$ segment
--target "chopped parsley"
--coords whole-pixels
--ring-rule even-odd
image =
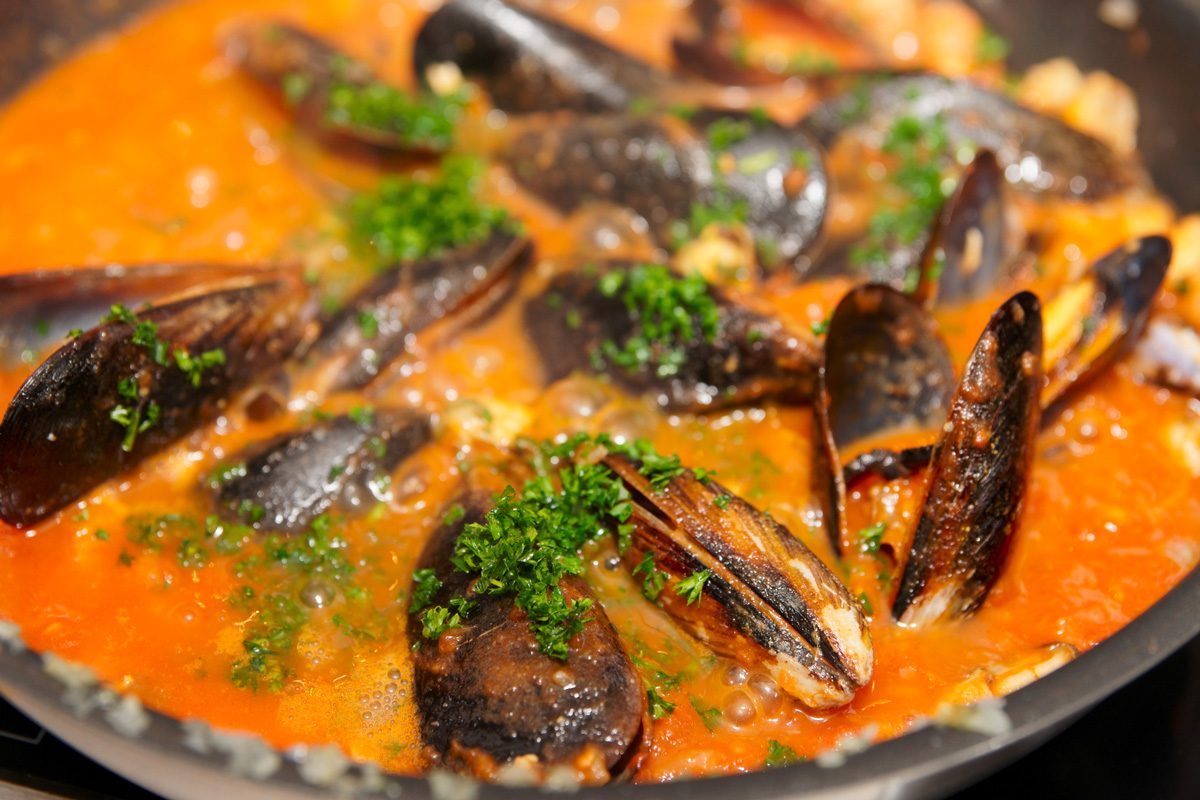
[[[722,116],[709,125],[706,132],[709,147],[712,152],[722,152],[743,141],[749,137],[753,130],[753,123],[749,120],[732,117]]]
[[[868,553],[878,553],[881,545],[882,540],[887,528],[886,523],[878,522],[862,529],[858,533],[861,551]]]
[[[721,716],[721,712],[718,708],[712,707],[706,707],[701,699],[693,695],[689,695],[689,702],[700,718],[701,722],[710,733],[715,732],[720,723]]]
[[[713,505],[722,510],[725,510],[728,506],[732,498],[731,495],[725,494],[720,494],[713,499]]]
[[[859,593],[858,599],[863,612],[868,616],[873,616],[874,612],[873,605],[865,591]]]
[[[333,64],[333,78],[329,87],[324,111],[326,121],[333,126],[365,129],[396,137],[402,144],[419,149],[444,150],[453,145],[456,124],[462,116],[470,94],[465,88],[443,95],[427,91],[414,95],[377,79],[365,82],[346,80],[346,74],[353,63],[346,60],[344,64]],[[303,101],[313,89],[313,82],[299,72],[284,76],[283,89],[286,98],[293,106]]]
[[[707,569],[701,569],[676,583],[675,592],[686,601],[686,605],[692,605],[701,599],[704,586],[712,576],[712,572]]]
[[[431,604],[434,597],[442,586],[442,582],[436,575],[432,568],[423,568],[414,571],[412,596],[409,607],[409,614],[419,613]]]
[[[976,60],[983,64],[1003,62],[1008,55],[1011,49],[1010,43],[1003,37],[993,31],[985,29],[981,34],[976,44]]]
[[[768,751],[763,763],[763,767],[770,768],[785,766],[795,763],[801,759],[794,749],[771,738],[768,742]]]
[[[161,407],[153,400],[145,402],[135,376],[121,379],[118,384],[118,395],[126,403],[119,403],[111,409],[109,416],[111,420],[121,426],[125,431],[121,447],[124,452],[131,452],[138,436],[158,424],[161,417]]]
[[[384,265],[436,255],[452,248],[475,243],[484,239],[496,228],[509,222],[508,214],[503,209],[482,203],[478,195],[484,167],[479,160],[461,156],[449,156],[442,161],[440,174],[436,178],[389,177],[382,180],[374,191],[362,193],[353,197],[346,208],[352,240],[361,247],[373,252]]]
[[[653,720],[658,720],[670,715],[676,709],[676,704],[666,700],[662,697],[654,687],[647,688],[647,697],[650,715]]]
[[[623,552],[632,533],[632,499],[622,480],[594,456],[607,452],[620,453],[636,461],[643,476],[661,487],[683,471],[677,457],[659,455],[647,441],[623,446],[606,435],[579,434],[560,443],[534,443],[530,463],[536,474],[518,491],[508,486],[481,523],[467,524],[456,540],[450,561],[456,571],[473,576],[472,591],[478,595],[511,596],[516,607],[525,613],[541,653],[565,661],[571,638],[581,631],[593,606],[590,599],[567,600],[560,585],[564,577],[581,575],[585,566],[580,549],[588,542],[613,533]],[[445,606],[431,606],[418,610],[425,638],[436,639],[447,629],[462,624],[472,609],[465,599],[455,597]]]
[[[889,179],[897,191],[899,200],[879,210],[870,219],[866,236],[851,252],[851,261],[856,266],[871,270],[888,267],[893,250],[914,244],[927,232],[949,196],[949,186],[944,174],[952,162],[948,150],[949,139],[943,117],[939,115],[926,121],[912,116],[900,116],[887,132],[882,147],[883,152],[896,160],[896,166],[889,171]]]
[[[664,588],[669,574],[657,568],[652,553],[648,551],[644,554],[642,561],[631,571],[634,576],[643,575],[642,592],[646,599],[652,602],[657,600]]]
[[[634,329],[624,342],[604,341],[593,355],[600,363],[611,362],[632,372],[653,365],[658,376],[667,377],[677,374],[687,359],[685,347],[700,338],[711,343],[717,335],[720,321],[720,310],[703,277],[698,274],[678,276],[662,265],[642,264],[627,270],[613,270],[601,276],[597,288],[606,297],[620,299],[634,320]]]
[[[283,662],[283,657],[293,649],[299,632],[307,620],[307,612],[286,594],[276,593],[267,596],[259,607],[257,615],[244,630],[243,646],[245,657],[234,662],[229,676],[236,687],[257,691],[263,684],[272,691],[280,691],[290,674]]]
[[[146,351],[156,364],[166,367],[173,363],[188,379],[194,387],[199,388],[205,371],[227,363],[223,349],[208,350],[194,356],[186,349],[179,347],[173,348],[159,336],[157,323],[142,319],[123,305],[114,304],[102,319],[101,324],[121,323],[133,326],[132,342]],[[122,451],[131,452],[137,437],[160,422],[162,409],[155,401],[147,399],[135,374],[118,381],[118,395],[121,401],[110,412],[110,419],[126,430],[122,442]]]

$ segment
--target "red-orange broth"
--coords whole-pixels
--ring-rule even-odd
[[[13,188],[0,215],[0,270],[181,259],[247,263],[295,258],[356,280],[364,273],[337,239],[337,213],[309,176],[325,172],[353,185],[370,185],[380,174],[374,166],[326,152],[221,56],[218,34],[235,19],[288,18],[324,34],[398,82],[408,82],[408,44],[425,13],[418,4],[363,0],[191,0],[172,4],[91,45],[35,83],[0,112],[0,184]],[[808,758],[871,726],[881,738],[901,734],[947,701],[974,699],[969,681],[978,669],[1013,663],[1056,641],[1085,651],[1146,609],[1192,569],[1200,555],[1200,481],[1174,445],[1197,420],[1179,395],[1135,382],[1121,364],[1083,391],[1042,435],[1020,526],[1003,576],[975,618],[922,630],[901,629],[891,619],[878,559],[851,551],[844,565],[852,593],[870,603],[876,657],[873,681],[844,709],[817,714],[752,695],[754,721],[707,729],[693,706],[725,708],[731,663],[713,656],[645,600],[626,573],[602,568],[609,544],[589,550],[589,578],[644,674],[679,673],[680,682],[662,692],[677,710],[654,724],[649,755],[634,779],[645,782],[758,769],[772,739]],[[459,464],[473,453],[448,435],[404,465],[394,484],[416,475],[419,489],[344,524],[344,532],[378,637],[361,641],[344,635],[327,611],[311,611],[282,691],[247,691],[230,683],[230,664],[241,655],[246,612],[226,600],[239,585],[231,558],[215,557],[203,568],[185,568],[170,549],[156,551],[128,540],[126,518],[135,513],[207,514],[201,478],[226,455],[299,422],[305,411],[259,424],[235,411],[31,529],[0,528],[0,617],[17,623],[28,646],[88,665],[105,681],[165,713],[259,734],[272,744],[336,743],[350,755],[401,773],[419,773],[428,765],[418,737],[403,600],[413,562],[455,489]],[[831,564],[830,548],[807,528],[810,412],[773,403],[705,416],[665,415],[632,398],[625,409],[660,450],[719,470],[720,480],[783,523]],[[553,437],[574,424],[563,412],[561,392],[542,390],[535,356],[511,307],[452,341],[421,346],[407,377],[392,384],[389,399],[437,411],[479,401],[532,437]],[[1049,202],[1023,210],[1046,231],[1044,259],[1052,269],[1097,255],[1162,218],[1161,201],[1141,196],[1090,206]],[[677,4],[617,3],[621,24],[611,30],[596,1],[549,4],[570,21],[656,64],[665,62]],[[544,258],[569,252],[573,244],[562,221],[525,198],[495,168],[489,173],[488,196],[522,216]],[[834,283],[789,288],[776,281],[760,298],[782,317],[805,326],[824,319],[847,286]],[[999,297],[940,317],[954,356],[960,366]],[[869,524],[868,484],[854,499],[853,526]],[[0,375],[0,396],[11,397],[29,369]],[[766,29],[776,12],[757,8],[748,23]],[[789,17],[774,34],[806,35]],[[346,410],[355,399],[334,397],[323,410]]]

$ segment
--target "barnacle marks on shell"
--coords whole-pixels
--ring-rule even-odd
[[[1042,384],[1042,318],[1039,301],[1031,292],[1020,292],[994,313],[968,360],[950,408],[946,433],[937,447],[930,472],[930,487],[918,522],[913,545],[893,606],[893,616],[903,624],[918,626],[968,615],[983,603],[1002,567],[1019,517],[1040,418],[1039,396]]]
[[[267,270],[140,311],[137,320],[157,325],[157,338],[166,344],[161,362],[155,358],[154,349],[137,342],[137,325],[116,319],[94,327],[63,345],[29,377],[10,404],[0,428],[0,518],[17,525],[33,524],[103,481],[121,473],[218,415],[228,399],[285,360],[309,331],[308,322],[312,309],[307,290],[297,275]],[[145,412],[153,401],[156,420],[129,442],[126,428],[113,419],[117,406],[135,401],[122,395],[135,392],[138,411]],[[195,355],[220,349],[224,360],[193,377],[175,364],[176,349]]]
[[[918,302],[885,285],[870,284],[855,288],[844,297],[831,316],[814,403],[815,430],[818,441],[814,449],[813,489],[821,505],[828,535],[837,551],[850,540],[845,521],[846,485],[842,462],[863,455],[861,443],[891,433],[927,432],[931,442],[936,440],[946,419],[954,386],[954,372],[948,352],[937,331],[934,321]],[[873,471],[894,467],[880,451],[871,451]],[[892,454],[892,459],[901,463],[901,456]],[[925,449],[925,464],[930,453]]]
[[[484,87],[497,107],[511,113],[570,110],[591,113],[624,110],[636,99],[658,96],[671,81],[668,76],[644,63],[544,15],[498,0],[450,0],[427,19],[417,36],[413,52],[415,74],[423,76],[431,65],[447,62],[457,64],[464,74]]]
[[[903,116],[924,122],[938,117],[943,121],[951,150],[967,145],[994,152],[1008,182],[1024,191],[1093,200],[1117,193],[1145,181],[1141,169],[1118,156],[1103,143],[1056,120],[1019,105],[1005,97],[970,82],[931,75],[914,75],[862,81],[858,88],[818,105],[801,124],[826,148],[843,133],[853,130],[879,136]]]
[[[409,636],[421,645],[414,653],[414,681],[422,738],[439,764],[492,782],[509,770],[523,769],[531,782],[542,783],[551,769],[570,769],[583,784],[603,783],[630,773],[636,766],[649,722],[643,685],[600,604],[595,602],[580,632],[574,636],[565,662],[541,653],[524,614],[516,610],[512,595],[471,593],[469,576],[452,568],[451,559],[455,542],[467,524],[482,522],[491,502],[487,495],[470,494],[461,503],[467,513],[453,523],[444,523],[432,536],[418,560],[418,569],[433,569],[442,586],[430,602],[443,605],[456,596],[468,596],[476,605],[462,624],[443,633],[436,642],[423,639],[419,616],[410,615]],[[569,603],[593,596],[583,580],[569,576],[559,585]]]
[[[366,510],[376,500],[371,487],[431,439],[432,429],[428,415],[405,409],[382,409],[353,415],[343,415],[316,422],[308,428],[286,433],[252,448],[253,452],[233,460],[241,465],[236,476],[219,484],[215,500],[223,513],[265,530],[293,533],[304,532],[318,515],[336,507],[339,511]]]
[[[684,356],[676,371],[666,374],[649,363],[633,368],[612,364],[597,364],[606,342],[622,345],[635,335],[640,321],[618,296],[606,295],[599,283],[609,271],[638,269],[638,265],[613,263],[556,275],[543,289],[527,300],[523,309],[524,326],[541,359],[548,384],[577,371],[595,371],[600,367],[619,385],[633,393],[651,396],[665,409],[698,411],[711,410],[767,397],[810,395],[815,378],[819,347],[810,331],[791,331],[779,321],[737,303],[711,285],[706,289],[718,308],[714,337],[705,338],[696,323],[694,337],[678,345]]]
[[[686,469],[659,490],[623,455],[608,455],[604,462],[622,478],[633,499],[633,542],[625,554],[626,565],[637,566],[649,552],[656,568],[671,576],[658,599],[666,613],[717,653],[766,670],[785,691],[813,709],[844,706],[871,679],[874,647],[862,611],[848,591],[823,563],[784,527],[714,482],[698,479]],[[694,603],[671,587],[702,569],[711,573]]]

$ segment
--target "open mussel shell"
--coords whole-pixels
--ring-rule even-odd
[[[814,415],[818,441],[814,449],[813,489],[821,502],[827,531],[837,550],[849,539],[845,526],[846,481],[843,474],[843,459],[859,456],[856,445],[890,433],[927,432],[931,441],[937,439],[947,416],[955,383],[953,364],[932,318],[917,301],[887,286],[872,284],[854,288],[842,299],[830,319],[814,405]],[[878,451],[870,451],[875,458],[882,459]]]
[[[873,645],[862,610],[843,584],[790,531],[715,482],[699,480],[687,469],[659,490],[625,456],[609,455],[604,462],[622,478],[633,499],[633,542],[625,555],[626,564],[636,568],[648,552],[656,568],[670,576],[657,600],[671,617],[715,652],[769,673],[782,689],[811,708],[830,708],[848,704],[857,690],[870,682],[873,666]],[[675,589],[677,583],[701,570],[711,572],[696,602],[690,602]]]
[[[314,369],[323,374],[330,390],[361,389],[370,383],[409,348],[411,337],[441,320],[467,310],[500,284],[514,280],[529,260],[533,247],[527,238],[501,226],[477,243],[464,245],[441,254],[390,266],[354,295],[336,314],[326,320],[313,350]],[[364,329],[362,319],[369,318],[373,323]]]
[[[541,291],[524,302],[523,325],[539,356],[547,385],[578,371],[603,372],[628,392],[652,397],[662,408],[673,411],[707,411],[769,397],[809,396],[814,384],[820,347],[810,332],[789,330],[780,321],[741,304],[710,284],[706,289],[717,305],[716,334],[710,339],[698,333],[678,346],[683,356],[669,373],[651,362],[631,368],[608,362],[602,355],[606,342],[621,346],[636,334],[640,321],[618,296],[606,295],[601,289],[602,277],[612,271],[637,269],[640,265],[614,262],[556,274]],[[702,330],[697,320],[694,329]]]
[[[1131,241],[1107,254],[1097,261],[1082,279],[1065,287],[1046,305],[1046,385],[1042,393],[1042,405],[1052,411],[1070,390],[1081,386],[1107,368],[1136,342],[1143,332],[1171,260],[1172,248],[1169,240],[1161,236],[1151,236]]]
[[[0,276],[0,306],[5,310],[0,322],[0,364],[15,365],[20,358],[43,351],[49,344],[56,344],[71,331],[88,329],[116,303],[133,308],[154,298],[245,276],[254,269],[246,266],[180,262],[171,263],[131,265],[113,264],[105,266],[33,271]]]
[[[930,241],[922,258],[916,296],[927,304],[960,304],[980,299],[996,291],[1007,279],[1006,269],[1011,263],[1007,249],[1006,215],[1003,174],[993,152],[981,150],[965,170],[955,190],[940,214]]]
[[[754,115],[702,109],[684,119],[675,115],[649,116],[607,115],[566,118],[526,128],[515,136],[502,157],[519,183],[565,215],[591,203],[607,203],[628,208],[644,218],[659,245],[669,249],[679,244],[681,224],[685,229],[696,208],[726,208],[725,216],[740,216],[755,238],[760,263],[768,270],[788,266],[803,272],[807,267],[807,254],[821,233],[828,200],[828,181],[821,152],[809,136]]]
[[[157,336],[168,348],[161,364],[153,357],[152,350],[135,340],[136,325],[120,321],[105,322],[69,341],[46,360],[19,389],[0,426],[0,518],[16,526],[35,523],[103,481],[121,473],[217,415],[231,395],[277,367],[293,351],[307,333],[308,293],[297,276],[274,273],[238,281],[140,311],[137,319],[158,325]],[[224,363],[205,369],[196,382],[175,363],[174,352],[179,348],[194,356],[213,350],[222,350]],[[144,420],[152,402],[157,420],[128,441],[126,428],[112,417],[119,405],[136,405]],[[136,402],[122,396],[119,386],[132,384],[137,392]]]
[[[431,439],[432,427],[428,415],[406,409],[383,409],[321,420],[301,430],[285,433],[233,459],[235,466],[226,469],[229,479],[216,479],[216,502],[223,515],[260,529],[292,533],[302,532],[320,515],[331,510],[343,512],[368,510],[387,489],[381,489],[397,466]]]
[[[1042,382],[1042,316],[1037,296],[1023,291],[1005,302],[993,315],[968,360],[950,408],[945,435],[939,443],[930,470],[929,488],[893,608],[893,616],[903,624],[917,626],[968,615],[981,605],[1001,571],[1020,513],[1040,420],[1039,398]]]
[[[369,119],[352,119],[334,110],[334,93],[348,89],[391,93],[395,90],[383,82],[370,67],[343,52],[327,41],[299,27],[283,22],[246,23],[232,30],[225,38],[225,54],[229,60],[244,70],[288,108],[302,126],[317,133],[332,134],[382,149],[416,153],[444,152],[452,144],[449,137],[413,127],[399,117],[380,117]]]
[[[1052,118],[1019,105],[1004,96],[967,81],[930,75],[912,75],[863,80],[858,87],[817,106],[800,125],[827,148],[842,134],[852,130],[880,138],[902,116],[925,122],[938,118],[944,123],[951,153],[964,145],[994,152],[1008,183],[1027,191],[1091,200],[1107,197],[1145,181],[1141,171],[1099,141]]]
[[[511,113],[567,110],[585,112],[618,111],[626,109],[634,100],[657,96],[670,81],[665,74],[636,59],[563,24],[532,11],[498,0],[450,0],[427,19],[417,36],[413,50],[414,72],[423,76],[431,65],[447,62],[457,64],[465,75],[481,85],[498,108]]]
[[[454,569],[451,562],[455,542],[467,524],[482,523],[491,503],[486,493],[469,495],[460,502],[466,513],[455,522],[443,524],[431,537],[418,560],[417,569],[432,569],[442,584],[431,603],[444,606],[454,596],[469,596],[476,604],[461,626],[444,632],[435,643],[423,638],[419,614],[409,616],[409,637],[421,645],[414,650],[414,686],[422,737],[438,764],[489,782],[505,777],[506,770],[526,770],[509,776],[525,783],[543,783],[549,770],[566,769],[586,786],[626,775],[636,767],[649,722],[643,685],[600,603],[594,603],[580,632],[572,638],[565,662],[541,653],[524,614],[516,611],[512,596],[471,593],[469,576]],[[594,597],[583,580],[568,576],[559,586],[568,602]]]

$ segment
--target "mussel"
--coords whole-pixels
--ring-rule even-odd
[[[917,525],[913,545],[891,611],[902,624],[919,625],[970,614],[982,604],[1001,570],[1021,508],[1038,429],[1042,378],[1042,321],[1039,301],[1033,293],[1021,292],[1006,302],[991,318],[964,369],[963,377],[950,406],[945,433],[936,449],[930,472],[928,493]]]
[[[1145,181],[1140,169],[1119,156],[1101,142],[1054,119],[1021,106],[1003,96],[966,81],[930,75],[917,75],[862,80],[857,88],[820,104],[800,124],[826,148],[846,133],[881,138],[901,117],[925,123],[937,119],[943,124],[951,153],[964,145],[994,152],[1009,183],[1025,191],[1093,201],[1122,191]]]
[[[633,500],[633,540],[624,557],[627,565],[635,570],[648,559],[672,589],[660,592],[656,599],[672,618],[717,653],[767,671],[784,691],[814,709],[844,706],[871,679],[874,647],[860,606],[827,567],[787,529],[711,479],[702,480],[686,468],[656,487],[627,456],[612,453],[603,462],[621,477]],[[680,588],[698,575],[703,577],[698,589],[690,592]]]
[[[432,426],[427,415],[404,409],[362,409],[355,413],[333,417],[252,447],[250,452],[234,459],[234,464],[223,469],[224,477],[216,480],[216,504],[224,515],[258,528],[285,533],[303,533],[318,516],[334,508],[342,513],[380,499],[380,480],[385,483],[397,466],[432,438]]]
[[[473,306],[498,286],[512,284],[528,262],[532,249],[528,238],[501,227],[477,243],[464,245],[442,254],[392,266],[375,277],[323,324],[322,330],[309,355],[326,391],[364,388],[411,346],[411,338],[435,323]]]
[[[866,468],[894,478],[923,463],[928,464],[932,451],[927,447],[907,448],[900,455],[870,447],[871,441],[890,434],[924,436],[930,444],[938,439],[947,417],[955,382],[953,364],[931,318],[919,303],[889,286],[870,284],[855,288],[841,300],[830,319],[814,402],[814,494],[820,503],[827,532],[836,552],[850,541],[845,519],[846,483]],[[847,479],[843,468],[853,471]]]
[[[430,91],[414,96],[383,81],[368,65],[355,59],[324,40],[296,26],[282,22],[246,24],[232,31],[225,39],[225,55],[283,102],[301,125],[317,133],[333,135],[383,149],[422,154],[444,152],[453,145],[455,123],[462,115],[465,98],[458,89],[442,95]]]
[[[649,727],[646,696],[639,677],[602,608],[594,602],[564,661],[540,652],[526,616],[515,608],[512,597],[473,591],[470,576],[453,568],[454,543],[468,524],[481,524],[492,503],[486,493],[466,495],[459,503],[464,512],[456,521],[443,523],[427,543],[416,566],[437,578],[438,591],[422,599],[424,605],[447,604],[454,597],[465,597],[474,605],[470,614],[434,641],[424,638],[420,614],[409,616],[409,638],[419,644],[414,654],[414,681],[422,736],[436,763],[485,780],[542,784],[557,771],[567,773],[570,785],[603,783],[633,772]],[[569,602],[593,598],[584,581],[568,575],[558,587]]]
[[[297,274],[265,269],[134,313],[118,305],[104,322],[69,340],[28,378],[10,404],[0,426],[0,518],[16,526],[35,523],[88,490],[170,444],[201,423],[217,417],[228,398],[287,358],[311,331],[309,294]]]
[[[661,265],[610,263],[562,273],[526,301],[523,310],[524,325],[540,356],[548,383],[580,370],[605,370],[617,383],[632,392],[652,396],[663,408],[673,410],[706,410],[771,396],[806,396],[811,393],[820,346],[810,331],[791,331],[777,319],[743,306],[697,276],[678,277]]]
[[[659,246],[671,248],[699,233],[706,220],[745,225],[754,236],[760,263],[768,270],[787,265],[802,272],[823,225],[829,190],[820,149],[802,132],[783,127],[756,114],[729,111],[701,110],[681,116],[669,114],[648,116],[614,115],[585,116],[538,124],[517,133],[502,156],[518,183],[564,214],[594,203],[607,203],[629,208],[645,219]]]
[[[670,77],[646,64],[554,20],[527,9],[498,0],[449,0],[427,19],[416,39],[413,50],[414,72],[423,76],[432,65],[448,62],[457,64],[464,74],[484,87],[495,106],[511,114],[541,111],[572,111],[583,112],[624,111],[638,99],[658,97],[671,82]]]

